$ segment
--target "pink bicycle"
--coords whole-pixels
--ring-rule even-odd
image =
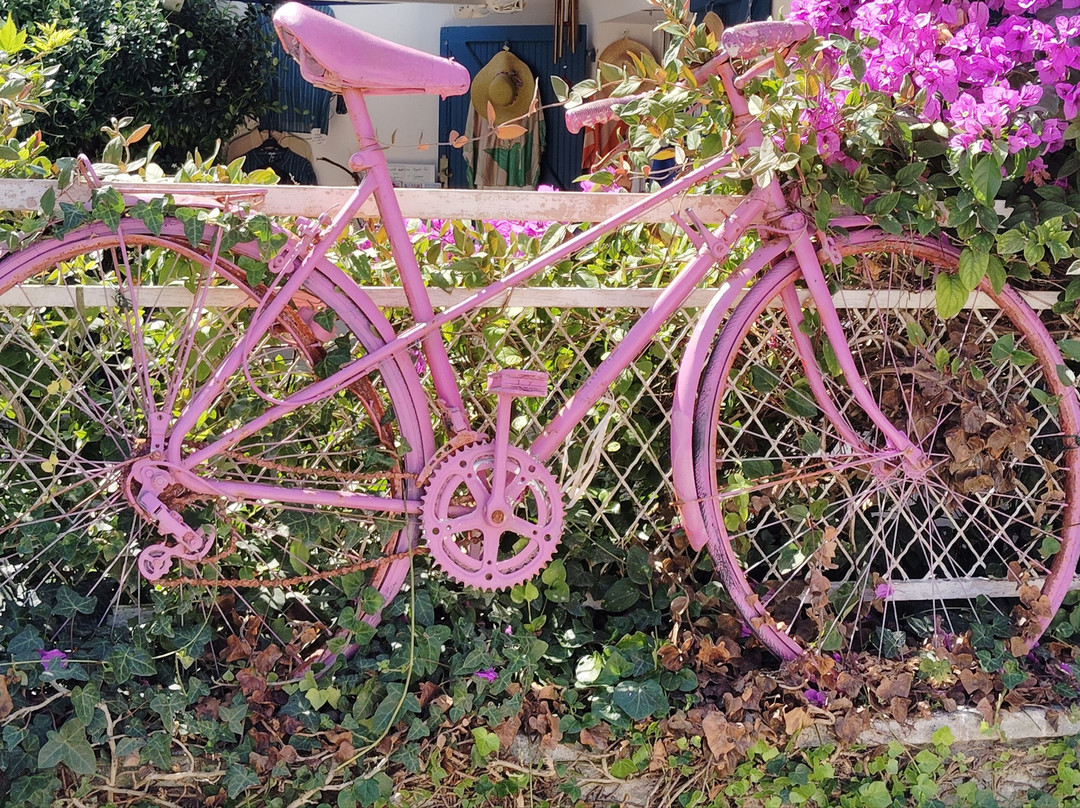
[[[554,556],[564,522],[563,493],[547,462],[612,383],[745,234],[756,231],[761,246],[718,287],[684,351],[673,405],[672,464],[680,514],[692,547],[706,549],[748,628],[778,656],[872,645],[875,631],[915,615],[936,631],[962,631],[980,594],[1014,615],[1020,634],[1033,644],[1063,601],[1077,563],[1080,401],[1058,374],[1063,362],[1039,297],[983,284],[956,318],[939,320],[932,291],[936,273],[956,271],[958,250],[939,241],[881,233],[864,217],[841,217],[823,237],[779,182],[751,191],[722,225],[710,229],[690,214],[675,219],[699,249],[610,355],[526,446],[511,442],[512,399],[548,395],[545,372],[502,369],[488,377],[498,405],[494,435],[474,431],[440,330],[609,233],[643,210],[667,206],[762,142],[742,93],[736,62],[789,48],[811,34],[802,23],[752,23],[725,32],[723,53],[698,71],[721,79],[739,136],[734,153],[710,160],[620,215],[587,229],[464,301],[437,312],[429,298],[365,103],[366,94],[463,93],[470,76],[455,63],[382,41],[292,2],[274,16],[280,37],[312,83],[343,94],[360,143],[350,166],[364,177],[348,204],[288,236],[255,219],[230,230],[167,218],[153,226],[134,218],[91,225],[9,255],[0,262],[0,569],[13,598],[31,602],[46,587],[67,586],[79,598],[108,596],[122,609],[149,585],[220,585],[256,612],[317,609],[329,590],[360,599],[369,624],[405,584],[422,549],[449,578],[483,590],[503,589],[530,579]],[[379,206],[414,321],[397,332],[356,281],[325,257],[370,196]],[[567,114],[579,125],[612,114],[610,102],[585,105]]]

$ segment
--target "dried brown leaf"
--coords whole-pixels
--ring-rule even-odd
[[[13,711],[13,700],[9,692],[6,676],[0,676],[0,719],[6,718]]]
[[[606,724],[601,723],[593,727],[582,729],[579,736],[580,743],[600,751],[604,751],[608,748],[610,736],[610,727]]]
[[[653,745],[648,771],[653,773],[663,771],[667,764],[667,752],[665,744],[662,739],[658,739]]]
[[[519,124],[508,123],[497,127],[495,131],[498,138],[506,140],[513,140],[526,134],[527,129]]]
[[[986,673],[982,671],[974,671],[965,669],[960,671],[959,676],[960,682],[966,692],[970,695],[980,691],[987,693],[991,692],[993,686],[991,677]]]
[[[500,747],[504,751],[510,749],[512,743],[519,733],[521,726],[521,719],[519,715],[515,715],[507,718],[496,727],[493,731],[499,739]]]
[[[784,712],[784,720],[785,732],[789,735],[795,735],[802,730],[813,725],[815,721],[813,717],[807,709],[802,707],[797,707]]]
[[[275,644],[271,644],[266,648],[256,653],[252,658],[252,665],[257,672],[264,675],[273,670],[274,666],[282,656],[282,651]]]
[[[719,711],[711,711],[702,719],[702,730],[710,751],[714,757],[719,758],[734,750],[738,739],[745,734],[745,728],[740,724],[731,723]]]
[[[904,672],[892,678],[885,678],[878,686],[875,691],[875,694],[881,703],[887,703],[894,698],[908,698],[913,681],[913,675],[909,672]]]
[[[911,704],[909,699],[902,697],[895,697],[890,700],[888,710],[891,717],[899,723],[903,723],[907,721],[909,711]]]

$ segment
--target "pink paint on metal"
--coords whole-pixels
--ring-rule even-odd
[[[460,95],[468,89],[470,81],[468,70],[456,62],[390,42],[352,27],[341,21],[296,2],[287,2],[276,10],[273,20],[283,46],[297,61],[305,78],[313,84],[337,93],[356,88],[370,95],[438,94],[444,97]]]

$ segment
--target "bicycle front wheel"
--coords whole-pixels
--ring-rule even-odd
[[[257,617],[285,645],[295,640],[297,624],[327,625],[360,597],[370,622],[404,583],[416,537],[415,521],[350,510],[196,494],[173,486],[160,497],[188,525],[218,537],[204,562],[178,565],[152,588],[137,572],[137,555],[146,546],[167,541],[136,505],[132,465],[153,452],[152,418],[173,423],[245,334],[259,303],[272,294],[273,281],[253,244],[242,244],[214,257],[211,241],[192,249],[179,222],[167,221],[160,235],[149,234],[139,222],[123,221],[117,234],[99,225],[30,247],[0,264],[0,610],[45,607],[67,621],[169,618],[166,602],[183,612],[199,602],[238,624]],[[395,499],[416,497],[414,480],[434,442],[419,381],[407,357],[389,360],[351,387],[285,414],[194,469],[206,478],[290,489],[341,489]],[[390,327],[345,274],[326,263],[318,268],[228,380],[182,444],[184,456],[225,436],[343,365],[385,344]],[[201,599],[197,587],[213,587],[217,594]]]
[[[1070,584],[1078,550],[1076,507],[1078,475],[1075,441],[1080,415],[1074,390],[1059,375],[1062,358],[1044,321],[1010,287],[997,294],[986,282],[958,316],[944,321],[937,313],[934,290],[937,274],[956,271],[956,253],[928,240],[865,231],[841,242],[840,290],[832,296],[859,373],[887,418],[926,454],[928,468],[909,465],[856,402],[821,325],[817,307],[801,287],[798,265],[791,259],[769,271],[734,309],[700,374],[694,426],[695,477],[714,565],[749,628],[776,654],[790,659],[808,650],[860,649],[893,655],[907,642],[962,633],[975,624],[999,638],[1016,631],[1031,645],[1045,630]]]

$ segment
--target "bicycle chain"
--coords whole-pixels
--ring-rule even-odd
[[[374,559],[368,559],[335,569],[276,579],[212,579],[183,576],[155,581],[156,585],[170,587],[183,585],[202,586],[221,586],[244,588],[290,587],[319,580],[323,580],[373,568],[427,553],[426,548],[416,548]],[[331,479],[341,482],[375,482],[385,480],[399,482],[416,481],[416,474],[396,471],[372,472],[343,472],[330,469],[310,469],[250,456],[240,452],[225,450],[221,456],[271,471]],[[237,532],[230,528],[230,542],[226,549],[200,560],[200,564],[212,564],[232,554],[237,546]],[[209,495],[194,495],[182,498],[184,503],[213,499]]]

